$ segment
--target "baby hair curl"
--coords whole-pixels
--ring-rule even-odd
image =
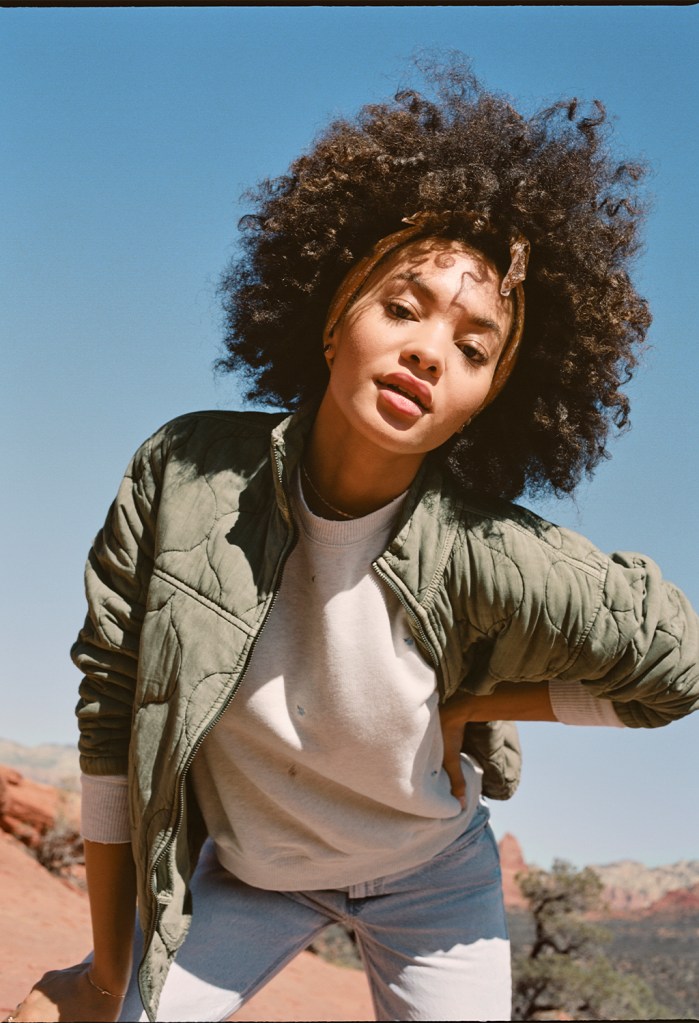
[[[284,176],[265,180],[245,196],[255,209],[242,219],[242,256],[232,262],[221,279],[226,328],[226,353],[218,366],[246,375],[250,401],[290,409],[321,395],[328,381],[321,340],[329,302],[348,269],[380,239],[404,227],[403,218],[421,210],[457,213],[442,233],[484,251],[504,274],[509,262],[508,238],[519,232],[531,241],[531,254],[525,286],[526,316],[518,363],[502,394],[467,429],[436,451],[459,485],[511,500],[526,492],[570,493],[606,454],[610,428],[628,425],[629,401],[622,388],[630,378],[651,321],[647,304],[632,285],[627,268],[639,247],[639,229],[646,209],[636,194],[645,169],[637,163],[619,163],[608,145],[606,112],[597,100],[587,112],[575,100],[560,102],[526,119],[504,98],[483,88],[463,57],[451,57],[449,61],[420,67],[433,99],[411,89],[398,92],[392,102],[364,106],[354,119],[335,119]]]

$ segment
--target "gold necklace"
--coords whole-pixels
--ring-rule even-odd
[[[303,462],[301,462],[301,470],[304,478],[310,487],[313,493],[326,508],[345,519],[352,519],[357,517],[349,513],[343,511],[337,508],[326,500],[319,492],[313,483],[307,471]]]

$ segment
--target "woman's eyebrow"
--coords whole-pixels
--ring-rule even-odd
[[[414,285],[430,299],[436,302],[436,295],[423,278],[417,273],[410,271],[405,271],[396,274],[393,279],[404,281]],[[501,341],[502,335],[500,327],[496,322],[488,318],[475,315],[471,315],[471,321],[477,326],[481,327],[494,333],[497,339]]]
[[[492,332],[496,337],[498,341],[502,339],[502,333],[501,329],[497,323],[491,319],[477,316],[471,316],[471,319],[474,324]]]
[[[435,302],[436,296],[434,292],[425,281],[421,275],[412,271],[405,271],[396,274],[394,280],[403,280],[413,284],[429,298]]]

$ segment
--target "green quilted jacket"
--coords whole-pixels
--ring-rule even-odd
[[[288,502],[289,482],[312,421],[311,409],[289,417],[259,413],[207,412],[183,416],[166,425],[138,450],[90,553],[86,571],[88,616],[71,653],[83,676],[78,707],[82,769],[89,774],[128,774],[133,848],[138,874],[139,909],[147,950],[138,975],[142,999],[151,1020],[172,958],[185,937],[192,912],[188,884],[206,833],[189,787],[187,771],[202,741],[234,697],[270,608],[296,534]],[[435,671],[442,700],[461,687],[475,694],[490,693],[501,681],[580,680],[596,695],[612,700],[617,714],[628,726],[655,727],[684,715],[699,706],[699,634],[697,618],[681,593],[662,580],[655,564],[636,554],[604,555],[580,536],[550,524],[516,506],[456,492],[428,460],[411,488],[389,547],[372,567],[406,607],[417,646]],[[518,784],[521,758],[515,726],[507,721],[467,726],[463,747],[482,765],[485,794],[508,799]]]

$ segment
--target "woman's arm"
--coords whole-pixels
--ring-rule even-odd
[[[136,898],[135,870],[130,843],[104,844],[85,841],[85,859],[93,932],[94,954],[93,961],[46,973],[12,1015],[12,1020],[51,1023],[61,1020],[112,1023],[118,1019],[131,974]]]
[[[85,583],[88,611],[84,624],[71,650],[71,657],[83,676],[76,712],[80,731],[79,747],[81,771],[96,775],[118,775],[127,773],[142,624],[153,566],[155,521],[160,483],[158,454],[152,450],[152,441],[147,441],[132,458],[104,524],[94,540],[85,569]]]
[[[450,779],[452,794],[465,806],[465,784],[461,766],[461,754],[465,725],[471,722],[484,722],[501,720],[520,721],[558,721],[552,707],[548,682],[536,683],[501,683],[492,694],[479,696],[459,692],[439,708],[444,748],[443,765]]]
[[[94,953],[91,977],[98,986],[117,994],[124,994],[128,985],[131,973],[136,900],[136,880],[131,845],[127,843],[107,844],[85,841],[85,859],[93,933]]]

